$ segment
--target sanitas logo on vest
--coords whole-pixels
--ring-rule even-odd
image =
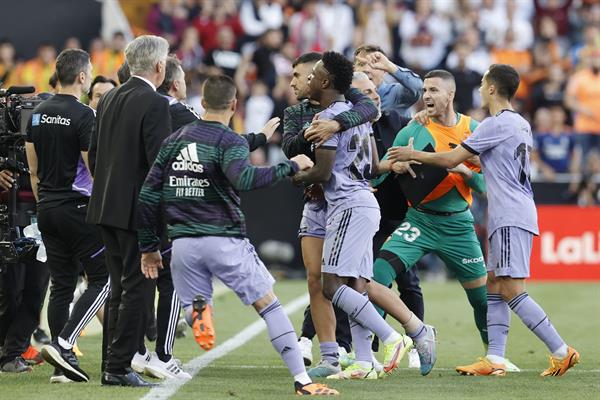
[[[176,161],[172,163],[172,169],[176,171],[190,171],[200,173],[204,172],[203,165],[199,161],[197,153],[196,143],[189,143],[185,148],[181,149],[180,154],[176,157]]]
[[[57,124],[61,125],[68,126],[70,125],[71,119],[69,118],[65,118],[59,115],[55,116],[51,116],[44,114],[43,114],[40,119],[40,123],[45,124]]]

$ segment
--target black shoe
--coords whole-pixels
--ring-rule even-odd
[[[33,333],[33,337],[36,342],[42,345],[47,345],[51,343],[50,339],[44,330],[38,327]]]
[[[87,373],[80,368],[78,361],[73,351],[64,349],[56,343],[53,343],[42,347],[41,354],[46,361],[62,371],[66,377],[73,381],[80,382],[88,382],[89,380]]]
[[[0,372],[7,373],[18,373],[31,372],[32,368],[28,365],[26,363],[22,357],[17,357],[13,360],[5,363],[0,367]]]
[[[127,369],[127,373],[123,374],[117,374],[108,372],[104,372],[101,379],[101,384],[104,385],[120,386],[137,387],[155,387],[159,384],[148,382],[141,378],[141,376],[131,369]]]

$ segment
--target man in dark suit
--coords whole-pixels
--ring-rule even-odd
[[[106,250],[112,289],[108,319],[108,352],[102,380],[102,385],[141,386],[152,386],[129,367],[135,352],[145,350],[143,339],[147,316],[145,305],[154,295],[151,282],[146,280],[141,271],[137,232],[137,199],[148,170],[153,163],[163,140],[171,133],[168,100],[156,92],[156,88],[164,81],[168,44],[164,38],[145,35],[137,38],[126,47],[125,54],[132,76],[125,84],[106,93],[98,105],[95,133],[90,148],[91,170],[94,176],[94,184],[88,212],[88,222],[100,225]]]

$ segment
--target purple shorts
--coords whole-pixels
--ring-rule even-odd
[[[252,304],[263,297],[271,291],[275,281],[258,256],[253,246],[247,238],[206,236],[202,237],[178,238],[173,241],[171,265],[171,270],[174,287],[181,300],[183,307],[188,307],[196,295],[200,294],[212,303],[212,278],[216,277],[237,294],[244,304],[248,305]]]
[[[336,213],[328,218],[323,253],[322,272],[333,274],[342,277],[361,277],[371,281],[373,274],[373,259],[372,238],[379,229],[380,213],[379,208],[363,207],[354,207]]]
[[[327,205],[325,201],[320,202],[306,202],[304,206],[298,236],[301,238],[306,236],[320,238],[325,238],[327,214]]]
[[[521,228],[512,227],[500,227],[493,232],[489,239],[489,248],[487,264],[487,271],[494,272],[495,276],[506,276],[514,278],[528,278],[530,275],[530,259],[532,248],[534,234]]]

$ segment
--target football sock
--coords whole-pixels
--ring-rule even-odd
[[[346,312],[351,320],[354,320],[368,330],[375,333],[379,338],[386,339],[390,337],[395,332],[376,310],[372,303],[364,296],[355,290],[345,285],[341,285],[336,291],[332,300],[333,304]]]
[[[504,358],[506,345],[510,323],[510,309],[507,303],[505,302],[500,294],[487,294],[487,300],[488,304],[487,317],[489,343],[487,353],[488,357],[493,356]]]
[[[302,382],[295,377],[306,372],[301,351],[299,347],[297,337],[293,327],[288,317],[285,313],[278,300],[274,299],[269,305],[259,311],[259,315],[264,319],[272,345],[279,354],[296,380],[303,384],[310,382]]]
[[[465,289],[469,302],[473,308],[475,322],[480,334],[482,340],[484,344],[488,344],[487,312],[488,306],[486,297],[487,295],[487,291],[486,284],[477,288]]]
[[[355,354],[355,360],[358,361],[368,362],[372,362],[371,341],[372,343],[372,333],[357,322],[357,321],[350,319],[350,327]]]
[[[557,357],[562,358],[566,357],[567,353],[561,354],[561,348],[566,349],[565,343],[552,324],[544,311],[533,299],[528,296],[527,292],[524,292],[507,302],[511,309],[520,317],[523,322],[538,338],[544,342],[551,353],[556,354]]]
[[[337,342],[321,342],[319,346],[322,359],[327,361],[333,365],[337,365],[338,361],[339,361],[338,346]]]
[[[407,335],[413,340],[418,341],[426,336],[427,330],[423,322],[419,319],[417,317],[414,313],[411,313],[411,317],[403,326]]]
[[[393,283],[397,276],[397,274],[395,270],[388,262],[381,258],[377,258],[374,263],[373,270],[373,280],[391,289]],[[385,311],[378,306],[374,305],[375,308],[380,315],[383,316],[385,315]]]

